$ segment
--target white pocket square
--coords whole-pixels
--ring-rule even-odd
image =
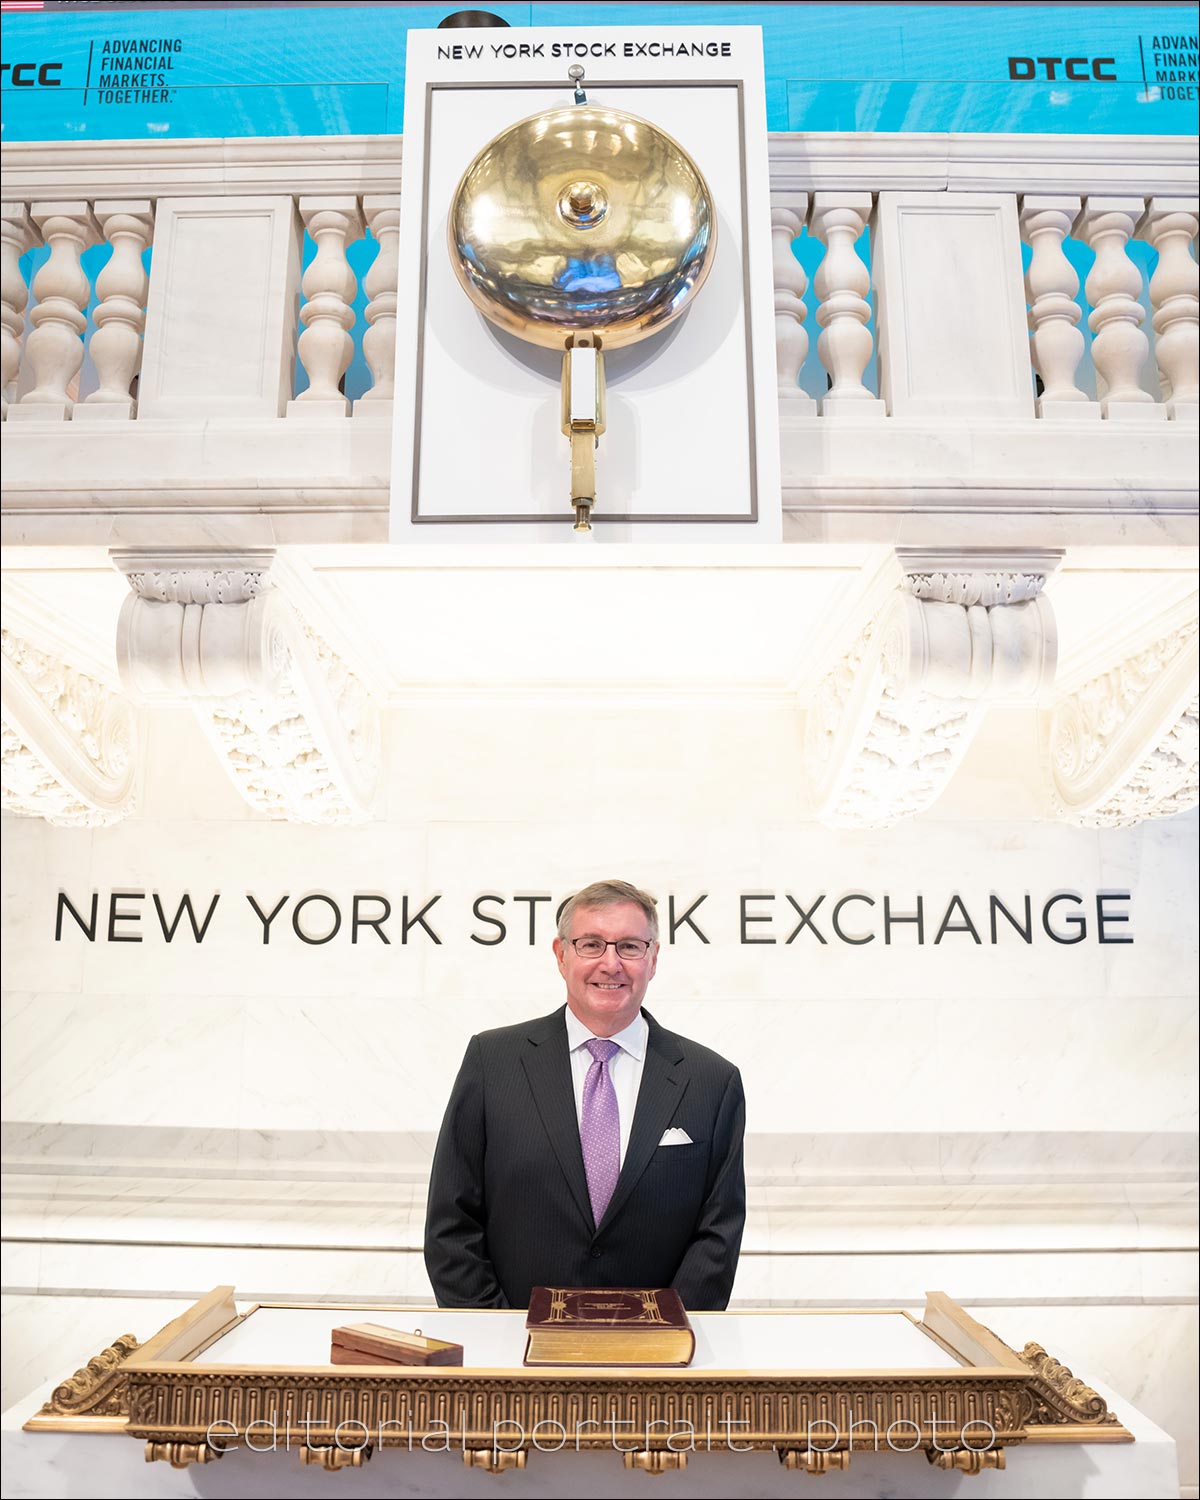
[[[691,1138],[686,1131],[678,1127],[671,1127],[665,1131],[659,1143],[659,1147],[693,1144]]]

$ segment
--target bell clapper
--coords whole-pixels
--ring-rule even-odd
[[[585,68],[579,64],[573,64],[567,70],[568,78],[574,83],[574,102],[578,105],[587,104],[587,96],[582,81],[585,75]]]
[[[571,503],[575,511],[574,530],[578,533],[591,533],[590,514],[595,501],[595,452],[599,436],[605,431],[605,388],[603,355],[596,334],[581,333],[570,336],[564,353],[562,369],[562,431],[571,441]]]

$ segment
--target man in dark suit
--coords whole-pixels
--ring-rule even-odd
[[[440,1306],[527,1307],[531,1287],[674,1287],[691,1310],[723,1309],[730,1297],[745,1218],[743,1155],[744,1097],[738,1069],[712,1051],[662,1028],[640,1008],[659,956],[658,925],[653,898],[622,881],[603,881],[578,892],[561,913],[554,949],[567,992],[566,1006],[538,1020],[473,1036],[446,1109],[432,1168],[425,1232],[425,1263]]]

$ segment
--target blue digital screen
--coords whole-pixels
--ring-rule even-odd
[[[1194,135],[1197,103],[1197,27],[1195,7],[1142,5],[504,4],[488,6],[515,27],[759,25],[763,28],[769,129],[780,131],[940,131]],[[401,133],[406,39],[409,28],[431,28],[458,7],[447,5],[351,6],[20,13],[6,16],[3,33],[3,135],[12,141]]]

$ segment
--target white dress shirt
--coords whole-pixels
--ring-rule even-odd
[[[633,1021],[622,1031],[609,1039],[618,1044],[620,1050],[612,1055],[608,1067],[618,1106],[620,1130],[620,1162],[623,1167],[643,1071],[648,1034],[648,1024],[639,1010]],[[585,1044],[595,1036],[574,1014],[568,1005],[566,1018],[577,1119],[581,1125],[584,1085],[587,1074],[594,1060]]]

